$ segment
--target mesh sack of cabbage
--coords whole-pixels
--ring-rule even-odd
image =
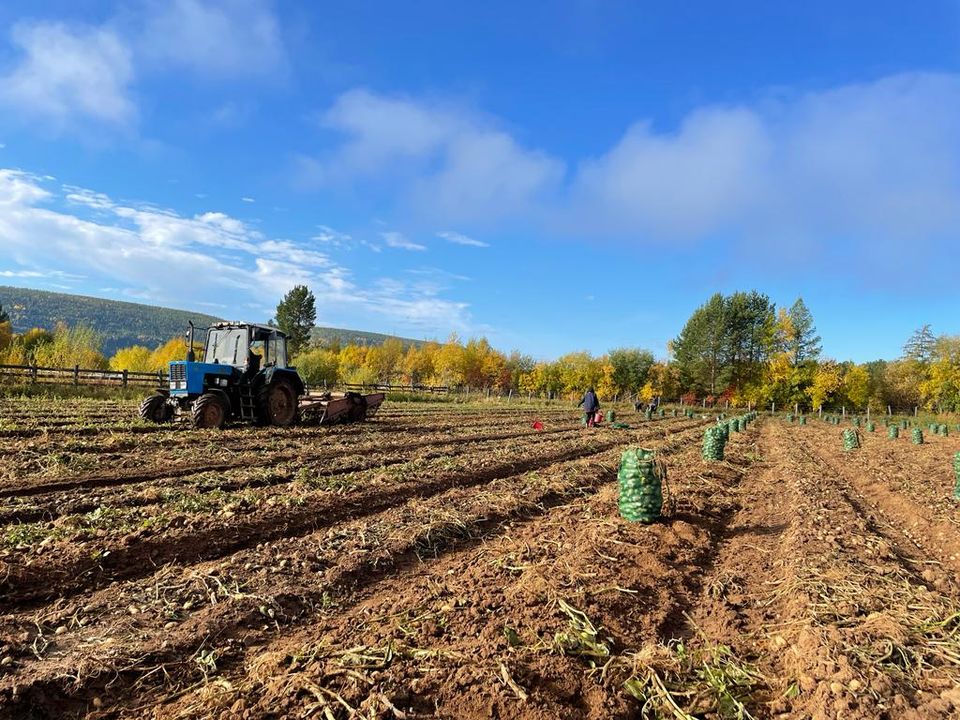
[[[954,456],[953,465],[956,481],[953,496],[954,500],[960,500],[960,452],[957,452]]]
[[[662,483],[665,478],[666,470],[663,464],[657,461],[654,450],[642,448],[624,450],[618,474],[619,490],[618,506],[621,516],[631,522],[651,523],[660,518],[663,502],[663,492]]]
[[[724,449],[727,439],[727,435],[723,426],[714,426],[706,429],[704,434],[702,450],[702,457],[706,460],[724,460]]]
[[[842,434],[843,440],[843,446],[845,451],[850,451],[860,447],[860,439],[859,432],[854,429],[844,429]]]

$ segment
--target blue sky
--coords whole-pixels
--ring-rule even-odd
[[[266,320],[285,289],[301,281],[315,290],[319,323],[420,337],[486,335],[496,346],[550,358],[571,350],[643,345],[662,355],[692,310],[713,292],[758,289],[785,306],[802,294],[814,313],[828,355],[860,361],[896,355],[909,332],[928,321],[938,333],[960,333],[955,277],[960,251],[960,9],[957,2],[656,3],[574,0],[552,3],[302,3],[259,0],[134,0],[125,3],[9,0],[0,7],[0,283],[143,301],[253,320]]]

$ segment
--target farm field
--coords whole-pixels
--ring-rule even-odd
[[[723,462],[701,460],[702,434],[713,418],[622,416],[631,429],[581,428],[576,411],[566,407],[386,403],[374,420],[362,425],[199,431],[141,424],[133,403],[101,400],[3,400],[0,413],[0,718],[572,718],[694,717],[725,718],[948,718],[960,715],[960,512],[950,497],[960,436],[889,440],[881,427],[854,452],[843,452],[838,427],[811,420],[805,427],[766,417],[731,435]],[[623,448],[654,447],[668,467],[670,501],[663,521],[650,525],[631,524],[618,517],[616,473]]]

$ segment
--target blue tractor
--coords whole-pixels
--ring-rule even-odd
[[[192,322],[187,337],[187,360],[171,361],[169,367],[169,386],[146,398],[140,405],[140,416],[149,421],[161,423],[171,420],[177,415],[189,413],[196,428],[221,428],[227,421],[238,420],[265,425],[288,426],[298,419],[301,397],[305,392],[305,384],[295,369],[288,366],[286,335],[275,327],[248,323],[222,322],[207,328],[202,362],[196,362],[194,355],[194,329]]]

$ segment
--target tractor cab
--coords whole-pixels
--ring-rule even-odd
[[[268,367],[287,368],[287,353],[286,336],[276,328],[268,326],[221,323],[208,329],[204,352],[204,362],[214,364],[224,364],[243,369],[250,374]]]

